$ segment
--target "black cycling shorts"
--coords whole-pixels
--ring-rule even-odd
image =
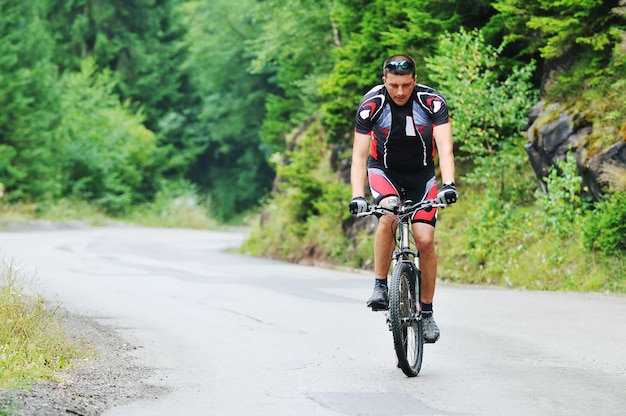
[[[417,202],[429,199],[435,198],[437,194],[437,186],[435,174],[431,169],[424,169],[416,172],[404,173],[400,173],[377,167],[368,167],[368,179],[371,192],[376,204],[380,203],[381,200],[390,196],[397,196],[404,200],[410,200]],[[414,222],[421,222],[430,224],[435,227],[437,215],[437,209],[435,208],[427,212],[423,210],[417,211],[413,219]]]

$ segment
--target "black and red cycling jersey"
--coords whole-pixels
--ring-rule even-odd
[[[449,122],[449,115],[446,101],[440,93],[426,85],[416,84],[411,99],[403,106],[399,106],[393,102],[385,86],[381,84],[371,89],[363,98],[359,106],[356,116],[355,132],[363,134],[371,134],[373,138],[370,153],[370,165],[405,173],[418,171],[427,168],[434,169],[434,156],[435,148],[432,128]]]

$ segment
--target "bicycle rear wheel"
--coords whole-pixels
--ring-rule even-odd
[[[393,335],[394,345],[398,361],[398,365],[407,376],[412,377],[417,376],[421,368],[424,342],[422,328],[422,321],[419,317],[419,312],[416,305],[416,297],[418,292],[414,290],[415,282],[419,285],[419,277],[414,273],[419,273],[411,263],[406,262],[399,262],[394,266],[389,289],[389,305],[390,327]]]

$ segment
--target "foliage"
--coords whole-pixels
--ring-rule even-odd
[[[276,189],[260,216],[260,221],[254,228],[250,237],[243,247],[244,251],[252,254],[297,261],[308,259],[312,261],[345,261],[349,254],[343,249],[348,246],[347,237],[338,229],[338,225],[349,217],[345,204],[349,196],[349,188],[335,177],[329,168],[329,146],[321,138],[320,122],[314,122],[304,131],[296,137],[299,141],[297,151],[287,151],[285,162],[278,164]]]
[[[0,388],[26,387],[29,383],[39,380],[59,381],[56,372],[71,365],[73,360],[84,357],[88,350],[74,343],[68,339],[57,321],[57,308],[51,309],[41,297],[29,297],[24,294],[24,290],[20,283],[19,269],[15,263],[2,258],[0,267]]]
[[[539,202],[528,206],[505,203],[482,192],[477,193],[467,192],[457,204],[444,211],[438,224],[437,250],[441,255],[438,274],[442,279],[452,282],[489,285],[540,290],[610,291],[623,294],[626,290],[626,276],[623,257],[601,258],[585,248],[578,237],[583,229],[583,221],[571,224],[569,237],[558,236],[554,229],[545,227],[541,214],[542,207]]]
[[[257,207],[259,200],[270,190],[273,173],[268,161],[269,154],[260,141],[260,130],[265,114],[264,109],[270,74],[252,74],[250,68],[254,58],[246,51],[245,43],[259,35],[258,27],[252,20],[255,2],[249,1],[236,3],[223,1],[211,2],[192,2],[185,5],[187,12],[186,25],[191,28],[185,39],[190,54],[185,65],[194,68],[191,79],[201,98],[197,116],[198,130],[203,131],[202,150],[189,167],[187,178],[199,185],[199,191],[208,193],[212,201],[212,213],[221,220],[227,220],[236,214]]]
[[[199,198],[197,186],[187,181],[176,182],[168,181],[161,184],[154,200],[140,206],[122,218],[125,221],[140,225],[167,228],[218,229],[218,223],[211,216],[211,204]]]
[[[588,205],[580,196],[581,177],[577,175],[575,164],[572,159],[559,163],[560,171],[553,170],[547,179],[549,194],[541,194],[534,203],[512,203],[500,198],[489,189],[477,192],[467,191],[458,204],[443,212],[441,223],[438,227],[438,251],[445,254],[445,261],[440,263],[440,274],[444,279],[468,283],[485,284],[543,290],[613,291],[623,293],[626,289],[626,276],[623,257],[602,258],[586,248],[581,241],[587,239],[589,221],[597,220],[598,216],[588,209]],[[613,227],[602,227],[608,229],[607,238],[623,238],[623,229],[616,222]],[[519,176],[518,172],[509,171],[506,176]],[[615,217],[614,212],[604,218]]]
[[[7,212],[7,219],[8,224],[15,220],[24,219],[30,221],[35,221],[40,220],[44,221],[61,222],[59,223],[78,221],[84,224],[95,226],[101,226],[111,222],[111,217],[105,212],[103,208],[82,199],[72,199],[65,198],[44,204],[40,204],[29,206],[23,206],[19,207],[21,215],[17,218],[12,212]]]
[[[601,203],[598,203],[594,210],[587,213],[582,234],[584,244],[586,248],[598,251],[602,254],[609,256],[617,256],[623,258],[626,253],[626,192],[616,192],[607,195]]]
[[[117,216],[113,218],[101,209],[93,204],[80,199],[64,199],[44,204],[4,204],[0,202],[0,229],[10,228],[23,222],[29,223],[38,221],[75,224],[93,226],[105,226],[114,223],[122,223],[153,227],[201,229],[208,230],[223,227],[211,214],[211,202],[200,197],[195,185],[185,181],[176,182],[167,181],[159,185],[160,190],[152,201],[136,206],[133,210]]]
[[[185,71],[181,70],[182,56],[179,43],[184,33],[175,12],[176,1],[170,0],[113,0],[105,2],[93,0],[76,1],[58,0],[46,0],[44,10],[51,32],[57,35],[58,45],[55,60],[64,69],[75,71],[80,70],[82,59],[91,57],[99,68],[113,69],[118,77],[117,92],[124,99],[131,99],[136,103],[141,103],[146,114],[147,128],[157,132],[160,120],[171,112],[179,110],[176,105],[182,100]]]
[[[614,143],[615,137],[626,131],[626,108],[622,104],[622,98],[626,93],[626,83],[623,74],[626,63],[626,31],[616,31],[621,38],[621,42],[615,45],[610,62],[600,70],[589,71],[594,67],[593,56],[578,60],[568,68],[558,73],[548,84],[549,90],[546,94],[547,99],[554,102],[566,102],[575,103],[577,108],[588,116],[593,126],[588,146],[591,150],[604,148]]]
[[[582,178],[578,175],[575,156],[570,153],[565,161],[557,161],[557,168],[551,167],[550,172],[545,181],[549,192],[540,195],[539,200],[545,214],[542,216],[544,225],[550,229],[560,238],[569,237],[579,227],[573,227],[573,224],[579,224],[587,208],[588,203],[585,199],[581,197],[582,185]]]
[[[533,62],[521,68],[514,68],[510,74],[503,73],[499,66],[499,49],[486,44],[482,33],[476,30],[469,32],[462,29],[458,33],[442,35],[438,45],[436,58],[426,58],[426,64],[430,72],[430,76],[447,99],[454,128],[455,141],[459,143],[457,155],[458,159],[473,163],[473,171],[463,178],[467,183],[482,186],[487,186],[500,191],[500,197],[513,198],[525,194],[525,189],[516,189],[525,185],[504,174],[509,165],[519,170],[527,165],[526,157],[516,149],[521,149],[521,134],[527,121],[527,110],[537,101],[537,95],[529,81],[534,70]]]
[[[109,72],[97,73],[92,61],[86,60],[80,72],[67,73],[62,76],[58,87],[64,94],[59,93],[60,98],[57,104],[62,115],[54,132],[55,142],[60,152],[56,155],[63,172],[57,176],[57,186],[61,188],[60,194],[78,197],[94,202],[112,213],[119,213],[142,201],[140,192],[145,183],[153,180],[150,167],[155,165],[156,145],[153,133],[145,128],[140,114],[131,114],[129,109],[124,107],[112,92],[114,84]]]
[[[57,80],[56,68],[50,63],[52,44],[52,38],[46,31],[43,23],[38,17],[34,5],[28,2],[9,0],[0,0],[0,183],[4,187],[7,199],[12,202],[48,199],[56,196],[55,179],[58,173],[58,167],[55,163],[55,143],[50,132],[57,116],[49,111],[54,107],[58,98],[54,85]]]
[[[538,50],[543,58],[552,59],[559,58],[567,55],[574,51],[580,52],[588,46],[592,52],[603,52],[614,43],[611,31],[617,24],[625,24],[613,10],[618,6],[619,0],[606,1],[602,0],[564,0],[556,2],[537,0],[499,0],[494,2],[492,6],[500,12],[490,21],[490,27],[503,27],[506,43],[514,43],[527,45],[524,49],[528,54]]]
[[[157,190],[155,184],[161,176],[173,179],[190,176],[189,169],[206,146],[206,126],[198,122],[201,94],[191,82],[193,68],[201,72],[203,68],[184,65],[188,55],[187,44],[184,40],[187,32],[183,19],[184,11],[176,0],[135,0],[127,1],[115,0],[107,2],[88,0],[78,2],[62,0],[41,0],[43,13],[47,21],[49,29],[57,38],[55,61],[64,73],[80,71],[84,58],[92,59],[98,71],[108,71],[116,81],[114,92],[133,114],[141,113],[145,128],[154,133],[156,143],[159,148],[158,160],[145,174],[155,176],[154,183],[144,182],[140,192],[132,199],[147,200],[152,198]]]
[[[271,88],[266,103],[266,112],[261,129],[261,141],[272,153],[285,151],[287,134],[311,116],[318,113],[318,93],[320,79],[332,69],[330,52],[334,44],[333,31],[330,15],[332,2],[328,1],[323,3],[312,0],[269,0],[255,6],[253,13],[255,21],[259,28],[259,36],[245,40],[246,49],[254,58],[251,63],[251,72],[261,74],[275,74],[268,80]]]

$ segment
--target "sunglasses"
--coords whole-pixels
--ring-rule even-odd
[[[385,67],[387,69],[399,69],[397,68],[406,69],[411,69],[413,68],[413,64],[409,61],[404,60],[402,61],[392,61],[386,64]]]

